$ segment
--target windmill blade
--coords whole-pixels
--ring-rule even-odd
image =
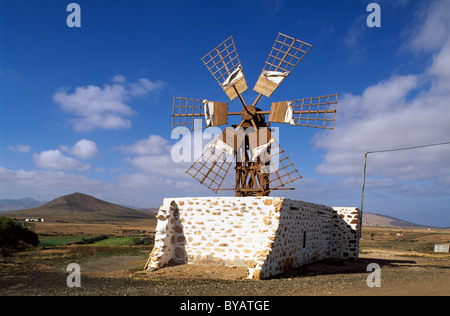
[[[272,103],[271,109],[268,122],[285,123],[297,126],[303,126],[327,129],[333,129],[335,118],[336,109],[338,94],[331,95],[328,95],[297,100]]]
[[[186,131],[190,131],[202,129],[212,126],[227,125],[228,103],[218,102],[205,100],[185,98],[178,97],[174,97],[173,103],[172,126],[172,134],[181,133]]]
[[[223,181],[235,159],[235,154],[243,144],[244,136],[238,133],[231,128],[227,127],[220,136],[213,141],[199,158],[186,172],[207,187],[216,193],[221,188]]]
[[[278,32],[278,36],[265,64],[262,72],[253,90],[270,98],[271,95],[281,83],[291,72],[310,49],[312,45]]]
[[[268,171],[270,174],[269,185],[272,191],[273,190],[283,187],[287,184],[295,181],[302,178],[302,177],[292,163],[289,158],[279,144],[275,141],[271,146],[271,152],[268,158],[270,162],[270,167]]]
[[[244,93],[248,88],[242,70],[242,68],[232,35],[227,39],[202,58],[202,60],[215,79],[223,89],[230,99],[233,100],[240,94]]]
[[[260,173],[269,175],[267,182],[269,184],[270,190],[275,190],[297,180],[302,178],[298,171],[294,166],[279,144],[273,136],[268,128],[260,128],[259,130],[253,133],[249,134],[249,148],[251,152],[253,161],[260,159],[264,164],[261,165]]]

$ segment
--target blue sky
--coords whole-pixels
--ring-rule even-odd
[[[331,131],[304,127],[280,126],[280,143],[304,178],[292,184],[296,191],[279,191],[273,196],[284,196],[332,206],[360,206],[364,150],[382,150],[450,141],[450,0],[422,1],[330,1],[249,0],[245,1],[75,1],[81,8],[81,27],[68,28],[66,6],[73,1],[42,1],[0,0],[0,198],[17,198],[30,197],[40,200],[50,200],[64,194],[83,192],[111,202],[146,207],[159,206],[164,197],[215,195],[184,173],[189,165],[173,163],[169,149],[178,139],[171,139],[172,98],[176,96],[230,102],[200,59],[232,34],[235,41],[249,89],[242,95],[249,104],[257,95],[252,90],[278,32],[286,34],[312,44],[313,48],[270,98],[263,97],[258,105],[268,110],[272,102],[339,93],[335,129]],[[407,151],[369,154],[364,209],[428,225],[450,226],[450,145],[444,145]],[[370,28],[366,23],[368,3],[379,3],[381,10],[381,27]],[[239,99],[229,104],[231,110],[241,110]]]

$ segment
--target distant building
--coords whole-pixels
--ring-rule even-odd
[[[30,217],[24,220],[27,222],[44,222],[44,219],[42,218],[32,217]]]
[[[435,244],[434,248],[434,252],[447,252],[448,254],[450,248],[450,244]]]

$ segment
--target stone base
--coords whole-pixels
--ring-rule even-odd
[[[166,198],[158,213],[154,248],[150,254],[145,269],[150,270],[158,269],[170,263],[186,263],[211,262],[234,266],[247,266],[249,279],[261,279],[270,277],[318,260],[327,259],[357,259],[359,250],[359,235],[361,224],[361,212],[356,208],[331,207],[284,198],[264,197],[199,197],[197,198]]]

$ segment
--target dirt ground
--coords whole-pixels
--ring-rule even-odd
[[[430,252],[433,243],[450,242],[450,230],[364,228],[361,243],[360,259],[356,260],[316,262],[269,280],[250,280],[246,278],[246,267],[228,267],[204,264],[200,265],[188,264],[167,267],[151,272],[142,271],[152,246],[120,247],[120,249],[134,248],[133,253],[119,253],[108,250],[99,255],[99,247],[86,248],[70,246],[39,247],[36,249],[17,253],[9,258],[0,258],[0,296],[65,296],[69,295],[86,296],[223,296],[417,296],[446,296],[450,295],[450,254],[437,254]],[[107,234],[111,236],[123,236],[135,232],[150,234],[154,232],[155,220],[147,222],[141,222],[98,224],[40,223],[35,226],[36,232],[43,236]],[[79,263],[81,287],[67,287],[67,279],[71,272],[66,270],[68,263]],[[368,287],[367,280],[371,273],[366,269],[371,262],[380,265],[380,287]],[[80,253],[86,250],[92,250],[92,254]]]
[[[69,288],[66,281],[70,273],[66,271],[66,266],[39,264],[26,265],[27,261],[24,257],[20,262],[1,261],[0,265],[0,296],[43,295],[138,296],[266,296],[309,296],[313,295],[324,296],[410,296],[421,295],[446,296],[450,295],[450,259],[407,256],[397,251],[365,251],[357,261],[325,261],[311,264],[274,279],[257,281],[246,279],[246,269],[241,267],[230,267],[188,264],[166,267],[153,272],[141,271],[146,262],[148,253],[128,256],[114,256],[83,260],[80,264],[81,272],[80,276],[81,286]],[[381,268],[381,287],[368,287],[367,282],[370,272],[365,271],[370,263],[377,263]]]

